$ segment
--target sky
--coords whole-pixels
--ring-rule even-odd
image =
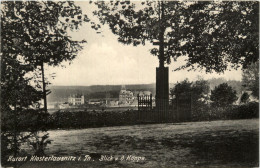
[[[146,84],[155,83],[156,77],[156,68],[159,64],[158,58],[150,54],[149,50],[154,47],[151,43],[144,46],[139,46],[135,47],[131,45],[125,45],[117,41],[117,36],[112,33],[106,25],[102,26],[101,33],[97,34],[95,30],[91,29],[89,23],[83,23],[79,30],[73,32],[69,32],[69,35],[75,40],[85,40],[88,42],[83,45],[83,49],[79,52],[77,57],[70,63],[64,61],[65,68],[60,66],[56,67],[47,67],[46,71],[49,76],[48,78],[52,85],[73,86],[105,85],[141,84]],[[169,66],[169,82],[174,83],[179,82],[187,78],[191,81],[196,80],[200,76],[206,79],[223,77],[228,80],[241,80],[241,70],[237,70],[227,71],[223,74],[212,73],[206,75],[205,70],[199,71],[186,71],[188,70],[172,71],[176,68],[184,64],[186,59],[181,58],[176,61],[178,62],[172,62]],[[81,2],[77,1],[76,4],[81,6],[83,13],[88,15],[90,18],[94,18],[91,13],[96,8],[87,2]],[[55,73],[55,79],[50,78],[51,73]]]

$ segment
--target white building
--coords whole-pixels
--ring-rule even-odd
[[[68,99],[68,103],[72,105],[83,105],[85,101],[84,99],[84,95],[80,94],[72,94],[74,95],[70,95]]]
[[[134,96],[133,92],[129,91],[127,91],[124,85],[123,85],[120,91],[119,96],[119,104],[131,104],[134,100]]]
[[[118,105],[121,106],[136,106],[138,105],[137,96],[137,95],[142,96],[149,96],[153,93],[150,91],[133,91],[133,92],[129,90],[126,90],[125,86],[123,85],[121,89],[119,94],[119,98]],[[154,100],[154,97],[153,98]]]

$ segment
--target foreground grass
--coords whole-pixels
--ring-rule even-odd
[[[259,163],[258,158],[259,119],[249,119],[247,120],[232,120],[205,122],[193,122],[169,124],[157,124],[113,127],[99,128],[93,128],[77,130],[63,130],[49,131],[50,137],[53,141],[48,147],[46,151],[46,155],[65,156],[70,156],[83,157],[88,154],[92,157],[91,161],[63,162],[26,162],[21,167],[56,167],[148,167],[195,167],[232,167],[258,167]],[[126,160],[99,161],[101,155],[117,157],[127,156],[131,155],[146,158],[142,161]],[[27,148],[27,152],[31,151]]]

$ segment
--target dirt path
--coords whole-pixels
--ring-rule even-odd
[[[117,127],[95,128],[76,130],[65,130],[49,131],[50,137],[53,141],[46,151],[46,155],[65,156],[76,156],[77,160],[81,155],[81,161],[67,162],[27,162],[21,167],[34,167],[36,163],[41,167],[174,167],[178,166],[183,167],[201,167],[210,166],[229,167],[233,166],[254,167],[258,167],[258,155],[259,119],[251,119],[249,120],[234,120],[203,122],[196,122],[169,124],[162,124],[142,125]],[[100,155],[113,156],[112,161],[99,161]],[[91,161],[82,161],[86,154],[91,156]],[[135,156],[144,159],[137,162]],[[124,160],[120,160],[124,155]],[[114,159],[118,156],[118,160]]]

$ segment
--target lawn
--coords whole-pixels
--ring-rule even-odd
[[[62,162],[26,162],[20,167],[35,167],[37,163],[37,167],[131,167],[148,167],[206,167],[258,167],[259,163],[258,157],[259,119],[248,119],[246,120],[228,120],[205,122],[167,123],[169,124],[155,124],[128,126],[107,127],[72,130],[59,130],[49,131],[52,142],[47,148],[45,153],[50,156],[52,155],[59,156],[74,156],[78,159],[81,155],[81,161]],[[104,156],[113,157],[111,161],[98,161],[102,155]],[[86,154],[92,158],[90,161],[82,161]],[[120,160],[124,155],[124,160]],[[26,149],[28,153],[31,150]],[[114,159],[118,156],[118,160]]]

